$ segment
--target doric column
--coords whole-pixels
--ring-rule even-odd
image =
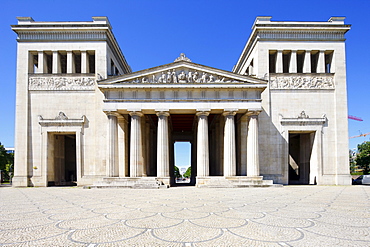
[[[289,73],[297,73],[297,52],[296,50],[292,50],[291,52],[290,63],[289,69]]]
[[[53,51],[52,58],[52,72],[53,74],[60,73],[61,73],[61,69],[59,53],[58,51]]]
[[[67,51],[67,73],[75,73],[73,54],[73,52],[71,51]]]
[[[158,117],[157,143],[157,177],[162,177],[160,178],[168,177],[170,176],[169,171],[169,146],[168,125],[168,119],[169,113],[164,111],[162,111],[155,113]]]
[[[88,73],[89,64],[87,63],[89,62],[88,59],[87,51],[81,51],[81,73]]]
[[[235,127],[234,116],[236,113],[236,111],[226,111],[222,114],[225,116],[224,137],[224,176],[226,177],[231,176],[235,176],[236,174],[236,154],[235,131]]]
[[[318,73],[325,73],[325,52],[324,50],[320,50],[318,56],[317,72]]]
[[[143,156],[142,144],[141,129],[141,117],[144,115],[140,112],[133,111],[135,112],[130,112],[131,120],[130,142],[130,177],[140,177],[142,176],[143,166],[143,161],[144,163]]]
[[[310,50],[306,50],[304,58],[303,71],[303,73],[311,73],[311,52]]]
[[[108,170],[107,172],[109,177],[113,177],[118,175],[118,125],[117,116],[118,114],[114,112],[109,112],[107,113],[108,119],[108,159],[107,157],[108,163]]]
[[[276,68],[276,73],[283,73],[283,52],[282,50],[278,50],[277,53]]]
[[[258,117],[259,111],[254,111],[246,113],[250,116],[248,128],[247,147],[247,154],[248,152],[247,161],[247,176],[253,177],[258,176],[259,176],[259,154],[258,133]]]
[[[197,176],[200,177],[205,177],[209,176],[209,149],[208,128],[208,120],[207,116],[209,115],[209,112],[205,111],[199,111],[201,112],[197,112],[198,119],[197,138]]]

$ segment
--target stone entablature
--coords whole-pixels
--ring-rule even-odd
[[[34,91],[72,91],[76,90],[81,91],[93,91],[95,88],[95,83],[96,79],[95,76],[91,75],[90,76],[84,75],[79,76],[75,75],[67,76],[66,74],[62,75],[53,74],[51,75],[42,74],[41,76],[37,75],[29,75],[29,90]]]
[[[278,40],[287,40],[300,41],[305,40],[303,41],[310,40],[324,40],[337,41],[341,41],[345,40],[345,36],[344,38],[345,33],[341,31],[329,31],[303,30],[262,30],[264,31],[259,31],[258,36],[259,40],[269,40],[273,39]]]
[[[306,73],[299,74],[277,73],[278,74],[272,73],[274,74],[270,74],[270,89],[296,89],[300,90],[307,89],[334,89],[335,87],[334,78],[334,74],[322,73],[304,74]]]
[[[41,41],[45,42],[45,40],[71,41],[86,41],[90,40],[94,41],[99,40],[108,40],[108,36],[106,31],[31,31],[29,32],[19,32],[18,39],[18,41],[22,42],[23,41]]]

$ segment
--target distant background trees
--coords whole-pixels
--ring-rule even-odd
[[[191,166],[189,166],[185,173],[184,172],[183,177],[188,178],[192,177],[191,176]]]
[[[0,142],[0,169],[2,172],[2,180],[5,181],[10,181],[13,174],[14,155],[13,153],[8,153],[3,145]]]
[[[361,169],[363,170],[363,174],[368,174],[370,170],[370,141],[366,141],[368,142],[363,142],[362,144],[358,144],[357,148],[357,152],[355,160],[357,168],[357,169]]]

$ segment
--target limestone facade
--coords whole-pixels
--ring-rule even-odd
[[[192,184],[201,187],[267,186],[273,184],[351,184],[348,165],[347,112],[344,35],[350,28],[341,17],[333,17],[327,22],[281,22],[271,21],[271,17],[257,17],[250,37],[232,72],[217,69],[194,63],[182,53],[173,63],[136,72],[132,72],[114,37],[110,23],[106,17],[93,17],[93,22],[37,22],[29,17],[21,17],[12,28],[18,36],[16,112],[15,163],[13,186],[46,186],[67,184],[129,187],[174,186],[174,142],[187,141],[191,143]]]

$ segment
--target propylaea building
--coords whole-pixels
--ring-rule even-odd
[[[233,70],[227,71],[195,63],[183,54],[170,63],[140,71],[132,72],[112,32],[111,25],[106,17],[93,17],[93,21],[83,22],[38,22],[29,17],[21,17],[12,28],[18,35],[16,111],[15,164],[13,186],[44,186],[76,184],[80,186],[150,188],[166,187],[175,185],[174,170],[174,142],[191,142],[191,184],[200,187],[223,187],[272,186],[278,184],[311,184],[350,185],[351,179],[349,171],[345,43],[345,34],[351,27],[344,23],[344,17],[332,17],[328,21],[314,22],[271,21],[271,17],[257,17],[253,25],[251,34]]]

